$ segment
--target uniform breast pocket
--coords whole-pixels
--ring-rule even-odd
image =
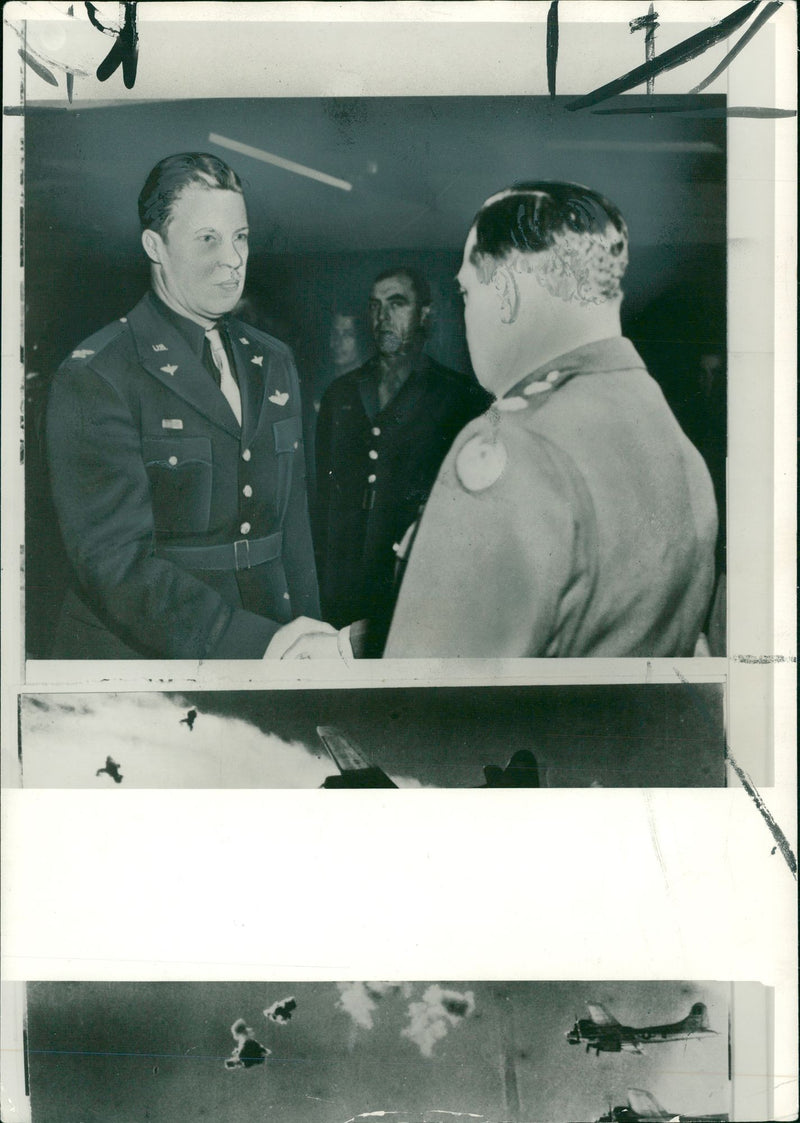
[[[303,437],[301,419],[297,416],[292,416],[273,423],[273,432],[275,449],[276,453],[291,452],[299,450]]]
[[[292,416],[273,423],[273,432],[275,452],[278,457],[282,472],[287,473],[288,466],[293,465],[291,470],[305,476],[305,464],[303,452],[303,438],[301,417]],[[280,454],[301,453],[294,461]]]
[[[210,518],[213,473],[211,440],[207,437],[176,436],[143,438],[142,445],[143,456],[150,483],[155,527],[156,532],[175,535],[202,533],[208,530]]]

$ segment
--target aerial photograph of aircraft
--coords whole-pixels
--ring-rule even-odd
[[[728,1123],[729,1113],[694,1115],[670,1112],[663,1108],[651,1093],[642,1089],[629,1088],[627,1092],[627,1104],[610,1108],[609,1112],[599,1117],[596,1123],[659,1123],[659,1121],[670,1121],[670,1123]]]
[[[397,788],[397,784],[380,768],[371,763],[354,741],[337,726],[317,726],[317,733],[324,748],[338,769],[338,773],[326,778],[322,788]],[[504,768],[498,765],[486,764],[483,769],[485,782],[477,787],[516,787],[539,788],[538,764],[533,754],[528,750],[518,750],[513,754]]]
[[[594,1049],[598,1057],[601,1051],[642,1053],[641,1045],[693,1039],[718,1035],[708,1025],[707,1008],[703,1002],[695,1002],[686,1018],[676,1022],[652,1025],[638,1028],[622,1024],[599,1004],[587,1004],[589,1018],[577,1020],[571,1030],[564,1034],[570,1046],[585,1043],[587,1053]]]

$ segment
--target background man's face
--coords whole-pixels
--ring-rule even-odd
[[[357,335],[355,320],[354,316],[337,314],[334,318],[329,341],[331,354],[335,366],[344,366],[350,363],[356,363],[358,358]]]
[[[429,311],[428,306],[420,306],[410,279],[402,274],[376,282],[373,286],[368,306],[370,328],[379,354],[389,357],[405,354],[419,347],[422,341],[422,325]]]
[[[246,207],[242,195],[233,191],[207,188],[191,183],[174,202],[170,219],[161,236],[156,234],[162,281],[167,293],[178,307],[195,317],[212,321],[232,310],[240,299],[244,283],[248,253],[248,233]]]

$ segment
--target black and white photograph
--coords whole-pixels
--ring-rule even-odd
[[[2,595],[0,726],[3,800],[0,1118],[6,1123],[251,1123],[582,1123],[797,1118],[796,550],[796,0],[518,0],[91,3],[12,0],[3,10]]]
[[[363,657],[688,656],[725,654],[726,273],[727,218],[725,97],[698,98],[632,97],[624,115],[601,117],[570,113],[568,97],[249,98],[27,107],[25,121],[26,628],[29,659],[293,659]]]
[[[27,1050],[33,1118],[39,1123],[79,1119],[84,1123],[171,1123],[178,1118],[241,1121],[278,1118],[286,1123],[349,1123],[380,1119],[392,1123],[560,1123],[755,1119],[746,1102],[734,1104],[731,1021],[735,988],[727,983],[462,981],[346,982],[150,983],[30,983],[27,988]]]
[[[20,697],[19,730],[22,780],[24,787],[117,790],[132,788],[400,788],[407,787],[526,788],[719,788],[727,784],[723,683],[653,684],[647,685],[438,687],[171,693],[26,694]]]

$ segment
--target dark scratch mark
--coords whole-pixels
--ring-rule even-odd
[[[705,29],[664,52],[661,56],[634,69],[618,79],[597,88],[591,92],[566,104],[565,108],[571,111],[587,108],[649,81],[661,73],[679,66],[699,56],[716,43],[726,38],[746,22],[759,6],[760,0],[749,0],[741,8],[719,21],[716,26]]]
[[[137,3],[126,0],[124,5],[125,15],[122,28],[117,32],[104,26],[96,16],[96,6],[87,0],[85,6],[91,23],[98,30],[105,34],[111,34],[115,36],[114,44],[106,57],[97,68],[96,76],[99,81],[104,82],[114,74],[120,65],[122,66],[123,82],[127,89],[132,89],[135,83],[138,61],[138,35],[136,19]]]
[[[551,0],[547,18],[546,33],[546,55],[548,91],[551,97],[556,97],[556,80],[559,39],[558,0]]]
[[[661,870],[667,890],[670,891],[670,885],[666,867],[659,841],[655,819],[651,802],[649,796],[646,795],[646,801],[648,821],[653,848]]]
[[[793,876],[797,879],[797,860],[786,837],[764,802],[755,785],[746,772],[736,761],[726,743],[724,753],[725,759],[731,766],[746,793],[748,794],[764,820],[776,844],[771,853],[775,853],[776,848],[780,850]],[[690,692],[690,697],[705,721],[713,728],[714,724],[702,700],[693,687]],[[687,686],[692,687],[691,683],[674,667],[677,677]]]
[[[89,20],[92,26],[104,34],[112,36],[116,34],[115,30],[104,25],[97,17],[97,8],[95,4],[90,2],[90,0],[86,0],[85,6]]]
[[[645,58],[647,63],[652,63],[655,58],[655,32],[658,27],[658,14],[654,10],[654,4],[650,3],[647,15],[629,21],[629,29],[632,34],[639,30],[645,29]],[[654,77],[648,77],[646,86],[648,95],[652,95],[654,91]]]
[[[715,80],[720,74],[724,72],[735,58],[769,18],[782,6],[782,0],[773,0],[755,19],[751,25],[731,50],[705,80],[692,89],[689,93],[699,93]]]
[[[767,826],[776,842],[776,847],[770,852],[774,854],[776,849],[780,850],[795,879],[797,875],[797,861],[787,839],[767,807],[755,786],[743,768],[739,766],[726,745],[725,752],[725,758],[730,764],[740,781],[744,789],[751,798],[764,819]]]
[[[40,77],[49,84],[58,87],[58,81],[51,71],[42,63],[38,62],[25,48],[19,48],[18,52],[20,56],[31,69]]]

